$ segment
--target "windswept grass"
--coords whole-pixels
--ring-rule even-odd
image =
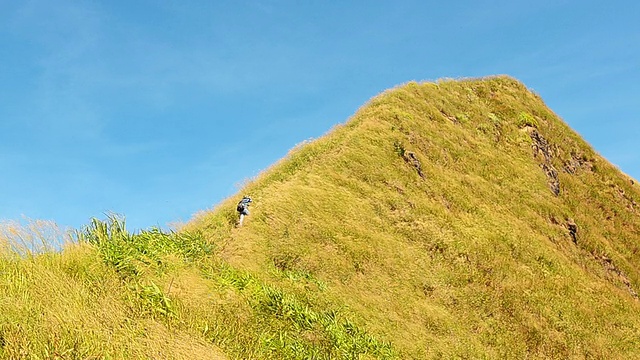
[[[15,256],[26,257],[58,250],[71,240],[69,232],[59,228],[53,221],[28,219],[26,218],[21,221],[13,220],[8,220],[0,221],[0,256]]]

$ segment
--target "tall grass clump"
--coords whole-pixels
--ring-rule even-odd
[[[104,262],[115,270],[133,293],[139,297],[139,307],[141,311],[152,315],[169,316],[175,315],[171,299],[157,284],[157,278],[167,274],[174,267],[184,263],[192,263],[204,257],[212,252],[212,246],[206,242],[196,233],[180,233],[172,232],[166,233],[157,228],[143,230],[138,233],[131,233],[127,230],[124,218],[114,215],[109,215],[106,220],[92,219],[89,225],[76,232],[75,237],[78,242],[84,242],[96,246]]]
[[[85,242],[97,247],[105,262],[115,268],[118,273],[125,278],[130,278],[139,276],[150,270],[160,271],[168,258],[176,256],[187,262],[193,262],[213,252],[213,245],[203,240],[197,232],[172,232],[166,233],[157,228],[142,231],[136,234],[127,231],[124,218],[114,215],[109,215],[106,220],[92,219],[90,223],[75,233],[75,239],[79,242]]]
[[[57,224],[50,220],[30,219],[26,218],[22,221],[12,220],[6,220],[0,221],[0,254],[6,255],[11,254],[23,257],[61,250],[65,244],[71,241],[70,232],[59,228]]]

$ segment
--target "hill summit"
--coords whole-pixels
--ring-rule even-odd
[[[79,299],[73,310],[39,308],[43,316],[25,322],[34,328],[44,322],[49,330],[36,336],[42,342],[73,338],[73,328],[86,339],[75,350],[98,356],[145,356],[221,358],[558,358],[640,358],[640,190],[637,183],[607,162],[550,110],[538,96],[510,77],[500,77],[428,83],[410,82],[374,97],[346,122],[320,138],[302,144],[250,182],[236,196],[197,216],[178,233],[164,234],[155,230],[130,235],[118,221],[92,223],[78,237],[79,242],[60,253],[19,259],[6,255],[1,259],[4,273],[27,273],[34,262],[67,283],[68,294]],[[0,321],[0,354],[14,354],[17,344],[42,354],[43,348],[19,342],[15,325],[7,325],[24,315],[17,309]],[[123,313],[116,319],[85,300],[93,296],[84,289],[108,282],[106,304]],[[235,203],[245,194],[252,196],[251,212],[240,228]],[[17,298],[15,291],[0,289],[1,299]],[[31,303],[45,301],[32,294]],[[72,320],[60,313],[79,314]],[[98,268],[101,278],[87,269]],[[95,345],[108,338],[107,346]]]

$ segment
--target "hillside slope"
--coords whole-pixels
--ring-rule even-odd
[[[60,253],[22,256],[0,243],[0,358],[266,358],[270,359],[389,358],[415,359],[434,358],[586,358],[619,359],[640,358],[640,185],[604,160],[520,82],[505,76],[485,79],[406,84],[378,95],[350,119],[321,138],[299,145],[286,157],[245,185],[238,195],[195,217],[177,234],[164,234],[156,229],[130,235],[120,220],[95,221],[76,235],[76,242]],[[243,226],[237,227],[236,202],[246,193],[254,200]]]
[[[317,306],[345,308],[362,328],[391,343],[403,358],[471,356],[475,358],[574,357],[624,358],[640,356],[640,316],[637,295],[640,285],[639,186],[603,159],[523,85],[505,76],[480,80],[410,83],[379,95],[357,112],[348,122],[320,139],[303,145],[241,190],[254,197],[253,212],[244,227],[223,232],[215,227],[206,233],[215,241],[225,240],[220,256],[236,268],[247,270]],[[224,219],[231,223],[235,199],[229,200],[191,225],[206,228]]]

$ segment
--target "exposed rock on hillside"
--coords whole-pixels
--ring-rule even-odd
[[[541,167],[547,177],[551,191],[557,196],[560,194],[560,183],[558,177],[558,172],[552,164],[552,158],[553,156],[550,144],[548,142],[534,127],[528,127],[526,128],[533,142],[532,146],[535,157],[541,156],[542,160]]]

